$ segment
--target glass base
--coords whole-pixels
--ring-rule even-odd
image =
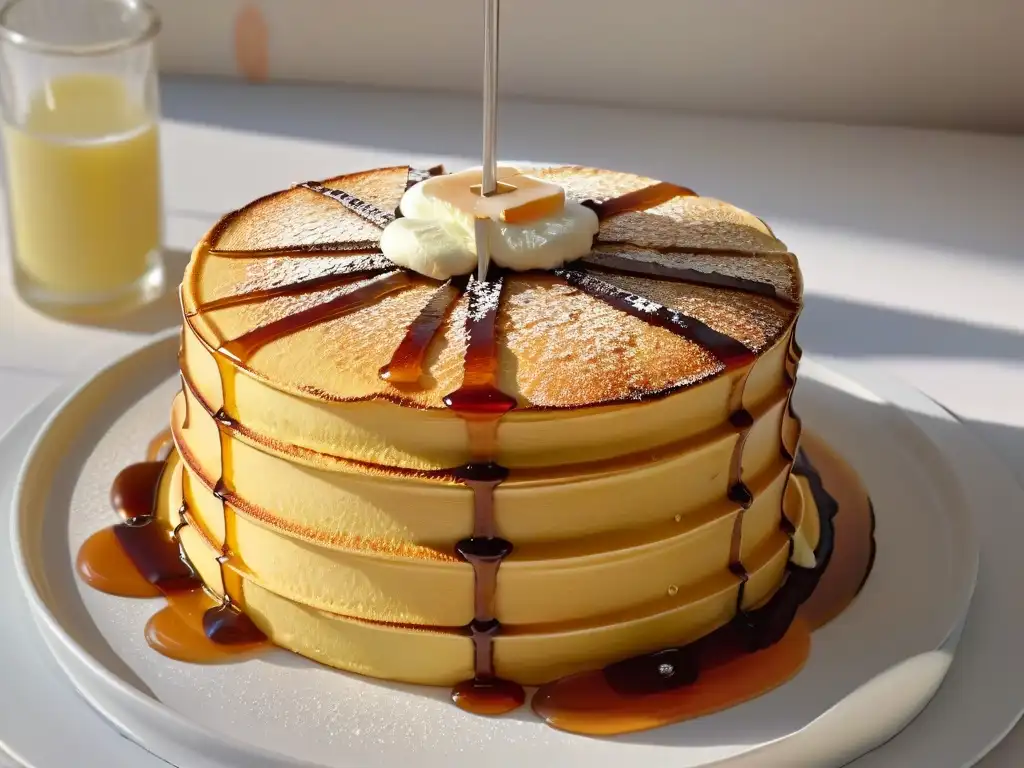
[[[131,312],[159,298],[165,290],[165,268],[162,253],[157,249],[147,255],[147,267],[145,272],[133,282],[110,291],[79,294],[72,294],[54,291],[41,284],[25,272],[19,264],[17,258],[14,259],[14,280],[17,291],[25,302],[39,311],[62,318],[73,319],[77,317],[104,317]]]

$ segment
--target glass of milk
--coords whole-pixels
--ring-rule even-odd
[[[154,41],[160,22],[151,7],[136,0],[13,0],[0,8],[0,90],[9,232],[16,285],[24,300],[45,310],[132,308],[152,299],[163,292],[164,271],[161,253],[161,207],[158,127],[159,106]]]

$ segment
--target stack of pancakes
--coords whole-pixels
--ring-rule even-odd
[[[577,167],[545,168],[531,173],[566,186],[566,198],[591,204],[603,219],[591,254],[559,271],[503,272],[494,323],[495,385],[517,404],[498,421],[491,455],[480,457],[467,421],[444,403],[464,382],[469,303],[464,281],[447,285],[389,266],[378,248],[383,217],[394,217],[401,195],[424,174],[404,166],[352,174],[271,194],[223,218],[195,248],[183,282],[182,391],[173,404],[174,453],[164,483],[162,512],[177,529],[182,548],[210,591],[232,600],[277,644],[334,667],[404,682],[448,685],[474,676],[474,642],[467,628],[478,614],[474,568],[456,553],[456,544],[474,535],[474,492],[459,469],[484,459],[509,471],[493,492],[494,528],[513,548],[499,566],[490,609],[501,628],[492,645],[495,674],[532,685],[641,653],[696,640],[770,597],[786,579],[787,561],[815,548],[818,514],[799,483],[788,483],[800,427],[788,408],[795,375],[794,330],[802,298],[797,261],[761,220],[728,204],[638,176]],[[437,324],[414,382],[380,375],[432,300]],[[665,324],[670,315],[737,341],[749,355],[737,364]],[[608,302],[570,277],[581,275],[619,299]]]

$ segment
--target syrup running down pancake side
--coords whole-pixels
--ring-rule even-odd
[[[590,254],[550,272],[493,269],[482,282],[469,275],[439,282],[397,267],[379,251],[380,231],[399,215],[398,201],[408,188],[443,171],[397,167],[297,185],[226,216],[197,246],[183,284],[182,391],[174,403],[170,439],[155,438],[144,462],[119,475],[115,503],[127,520],[84,543],[78,570],[91,585],[118,595],[168,598],[146,630],[150,645],[178,660],[210,661],[272,642],[341,669],[408,682],[450,686],[457,706],[481,714],[502,714],[525,702],[524,685],[541,685],[533,708],[555,727],[584,732],[623,732],[710,712],[762,693],[794,675],[806,658],[814,625],[840,612],[864,579],[871,557],[848,556],[843,585],[828,587],[830,565],[846,549],[869,550],[871,523],[841,521],[835,502],[871,515],[866,496],[824,446],[801,445],[801,424],[790,403],[801,353],[793,335],[803,293],[796,259],[758,218],[674,184],[573,166],[535,171],[596,212],[601,225]],[[580,696],[602,701],[600,717],[580,716]],[[619,712],[622,695],[641,705],[639,718]]]
[[[199,663],[213,662],[253,650],[265,644],[266,638],[246,616],[209,595],[178,547],[176,532],[163,525],[157,516],[159,492],[167,465],[168,436],[161,432],[147,448],[147,461],[127,466],[115,479],[111,491],[111,505],[124,518],[122,522],[93,534],[81,546],[76,563],[77,571],[84,581],[100,591],[125,597],[166,597],[167,605],[150,619],[145,630],[147,642],[156,650],[174,659]]]
[[[484,714],[499,714],[515,709],[526,700],[521,685],[496,677],[493,659],[493,639],[502,627],[493,613],[498,572],[502,561],[512,552],[512,543],[497,536],[494,509],[496,488],[508,477],[508,470],[496,463],[498,421],[517,405],[515,399],[502,392],[496,384],[498,369],[495,335],[495,321],[504,279],[500,276],[483,283],[473,279],[468,286],[469,303],[466,318],[468,342],[465,359],[465,373],[462,386],[445,398],[445,404],[465,421],[473,460],[458,471],[457,478],[473,491],[473,536],[459,541],[455,547],[457,554],[472,566],[474,573],[474,617],[468,628],[474,643],[474,677],[453,688],[452,698],[460,708]]]

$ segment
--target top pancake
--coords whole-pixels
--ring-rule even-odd
[[[649,321],[660,306],[676,311],[736,340],[758,355],[787,334],[799,311],[803,291],[796,259],[760,219],[729,204],[633,174],[567,166],[532,170],[531,174],[565,185],[567,198],[594,206],[603,219],[591,254],[568,267],[604,289],[625,291],[635,312],[626,312],[580,289],[555,272],[506,272],[496,323],[500,390],[517,398],[519,409],[572,408],[642,400],[686,388],[720,374],[725,366],[711,351]],[[331,196],[302,185],[263,197],[223,218],[197,245],[183,283],[182,300],[190,325],[207,346],[216,349],[250,332],[388,277],[387,271],[336,280],[331,276],[364,264],[389,269],[378,248],[382,216],[393,217],[401,197],[418,172],[401,166],[345,175],[319,182],[320,187],[346,194]],[[357,311],[317,323],[269,342],[241,362],[251,374],[282,391],[327,401],[387,400],[419,408],[443,408],[443,397],[459,387],[463,379],[468,301],[464,294],[450,306],[426,355],[420,387],[396,387],[379,376],[415,319],[440,287],[439,283],[411,272],[403,285]],[[740,278],[743,288],[721,287],[719,277]]]

